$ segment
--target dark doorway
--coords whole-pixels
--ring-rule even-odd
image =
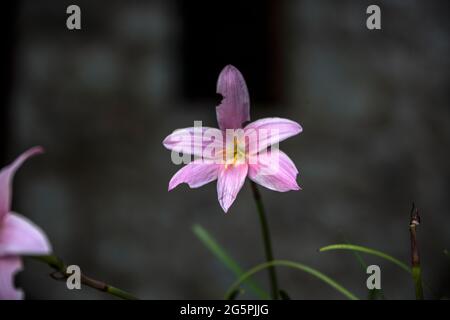
[[[267,103],[277,101],[280,95],[280,72],[278,36],[279,32],[278,13],[279,2],[268,0],[249,1],[235,0],[224,1],[221,5],[216,1],[193,1],[179,0],[182,18],[182,50],[183,92],[185,99],[192,100],[215,98],[214,94],[218,74],[225,65],[232,64],[239,68],[246,79],[250,92],[252,102],[262,102]]]

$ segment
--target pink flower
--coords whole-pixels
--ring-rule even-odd
[[[303,128],[297,123],[288,119],[276,118],[264,118],[248,124],[244,128],[243,125],[250,120],[250,104],[248,90],[243,76],[235,67],[228,65],[220,73],[217,84],[217,92],[223,96],[221,103],[216,109],[217,118],[220,129],[201,127],[194,127],[176,130],[163,141],[164,146],[172,152],[172,159],[180,152],[186,155],[192,155],[197,158],[186,165],[174,175],[169,183],[169,191],[182,183],[186,183],[192,188],[197,188],[217,179],[217,190],[219,203],[226,213],[229,209],[244,183],[247,176],[255,182],[271,190],[282,192],[300,189],[296,181],[298,172],[292,160],[284,153],[277,148],[278,143],[301,132]]]
[[[11,211],[12,187],[12,183],[13,177],[16,171],[22,164],[26,160],[30,157],[43,152],[42,147],[34,147],[25,152],[21,155],[11,164],[0,171],[0,299],[22,299],[24,295],[22,291],[14,287],[14,275],[22,269],[21,255],[43,255],[48,254],[52,251],[50,244],[42,230],[26,218],[18,214]]]

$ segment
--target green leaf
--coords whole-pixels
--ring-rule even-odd
[[[321,280],[329,285],[334,288],[348,298],[352,300],[359,300],[358,298],[345,288],[335,281],[329,277],[322,273],[317,270],[303,264],[291,261],[285,260],[275,260],[260,264],[252,268],[246,272],[234,283],[230,287],[225,296],[225,299],[228,299],[235,289],[239,287],[240,284],[244,282],[253,275],[262,270],[275,266],[283,266],[295,269],[297,269],[312,275]]]
[[[380,257],[393,263],[402,269],[410,274],[412,273],[411,268],[407,265],[399,260],[385,253],[378,250],[373,249],[366,247],[356,245],[346,244],[335,244],[326,246],[319,249],[320,252],[335,250],[348,250],[361,252],[369,254]]]
[[[385,298],[384,294],[382,289],[376,290],[378,289],[368,289],[368,299],[371,300],[375,300],[379,297],[383,299]],[[353,254],[357,260],[362,269],[365,274],[367,270],[367,264],[364,259],[358,251],[352,251]],[[346,244],[351,244],[346,238],[345,240]]]
[[[417,286],[417,281],[421,281],[421,270],[414,270],[406,264],[395,258],[381,251],[362,246],[346,244],[334,244],[332,245],[326,246],[319,249],[320,252],[328,251],[333,250],[348,250],[357,251],[369,254],[380,257],[395,264],[412,276],[414,280],[416,286],[416,290],[423,290]],[[432,289],[428,283],[424,283],[424,285],[432,294],[436,296],[436,293]]]
[[[243,270],[235,260],[230,257],[227,253],[207,231],[200,225],[196,224],[191,228],[196,236],[230,271],[232,271],[235,276],[239,278],[243,275]],[[257,285],[249,279],[244,282],[248,287],[251,290],[258,296],[263,299],[268,299],[269,295]]]

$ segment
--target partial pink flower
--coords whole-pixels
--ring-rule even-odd
[[[302,128],[299,124],[291,120],[280,118],[267,118],[258,120],[243,127],[250,119],[250,99],[245,81],[239,70],[229,64],[220,73],[217,84],[217,90],[223,97],[220,105],[216,107],[217,119],[220,129],[197,127],[176,130],[163,141],[164,146],[173,152],[191,155],[197,158],[179,170],[173,177],[169,183],[169,191],[182,183],[186,183],[192,188],[197,188],[217,179],[217,190],[219,203],[226,213],[229,209],[243,185],[247,176],[255,182],[271,190],[282,192],[293,190],[300,190],[296,180],[298,171],[291,159],[284,153],[277,148],[278,143],[301,132]]]
[[[249,95],[245,80],[239,70],[232,65],[228,65],[220,73],[217,84],[217,92],[223,96],[223,99],[220,105],[216,107],[217,121],[221,130],[242,128],[243,123],[250,120],[250,102]]]
[[[24,161],[33,156],[43,152],[42,147],[34,147],[25,152],[21,155],[11,164],[0,171],[0,299],[23,299],[23,291],[14,287],[14,277],[22,268],[21,255],[45,255],[51,253],[51,246],[46,236],[42,230],[28,219],[18,214],[11,211],[12,187],[12,183],[14,175],[18,168],[22,165]]]

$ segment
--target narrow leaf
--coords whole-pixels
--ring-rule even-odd
[[[345,296],[349,299],[354,300],[359,300],[356,296],[334,280],[317,270],[303,264],[291,261],[285,260],[274,260],[266,263],[259,264],[246,272],[230,287],[225,296],[226,300],[230,296],[239,285],[245,281],[253,275],[262,270],[275,266],[283,266],[295,269],[297,269],[312,275],[334,288]]]
[[[369,254],[380,257],[393,263],[398,266],[402,269],[410,274],[412,273],[411,268],[407,265],[399,260],[385,253],[378,250],[373,249],[366,247],[356,245],[346,244],[335,244],[320,248],[319,251],[322,252],[334,250],[344,250],[357,251]]]
[[[207,231],[200,225],[197,224],[192,227],[193,232],[197,237],[216,257],[220,261],[238,278],[243,275],[243,270],[235,260],[230,257],[227,253]],[[263,299],[268,299],[269,295],[257,285],[249,279],[244,282],[248,287],[251,290],[258,296]]]

